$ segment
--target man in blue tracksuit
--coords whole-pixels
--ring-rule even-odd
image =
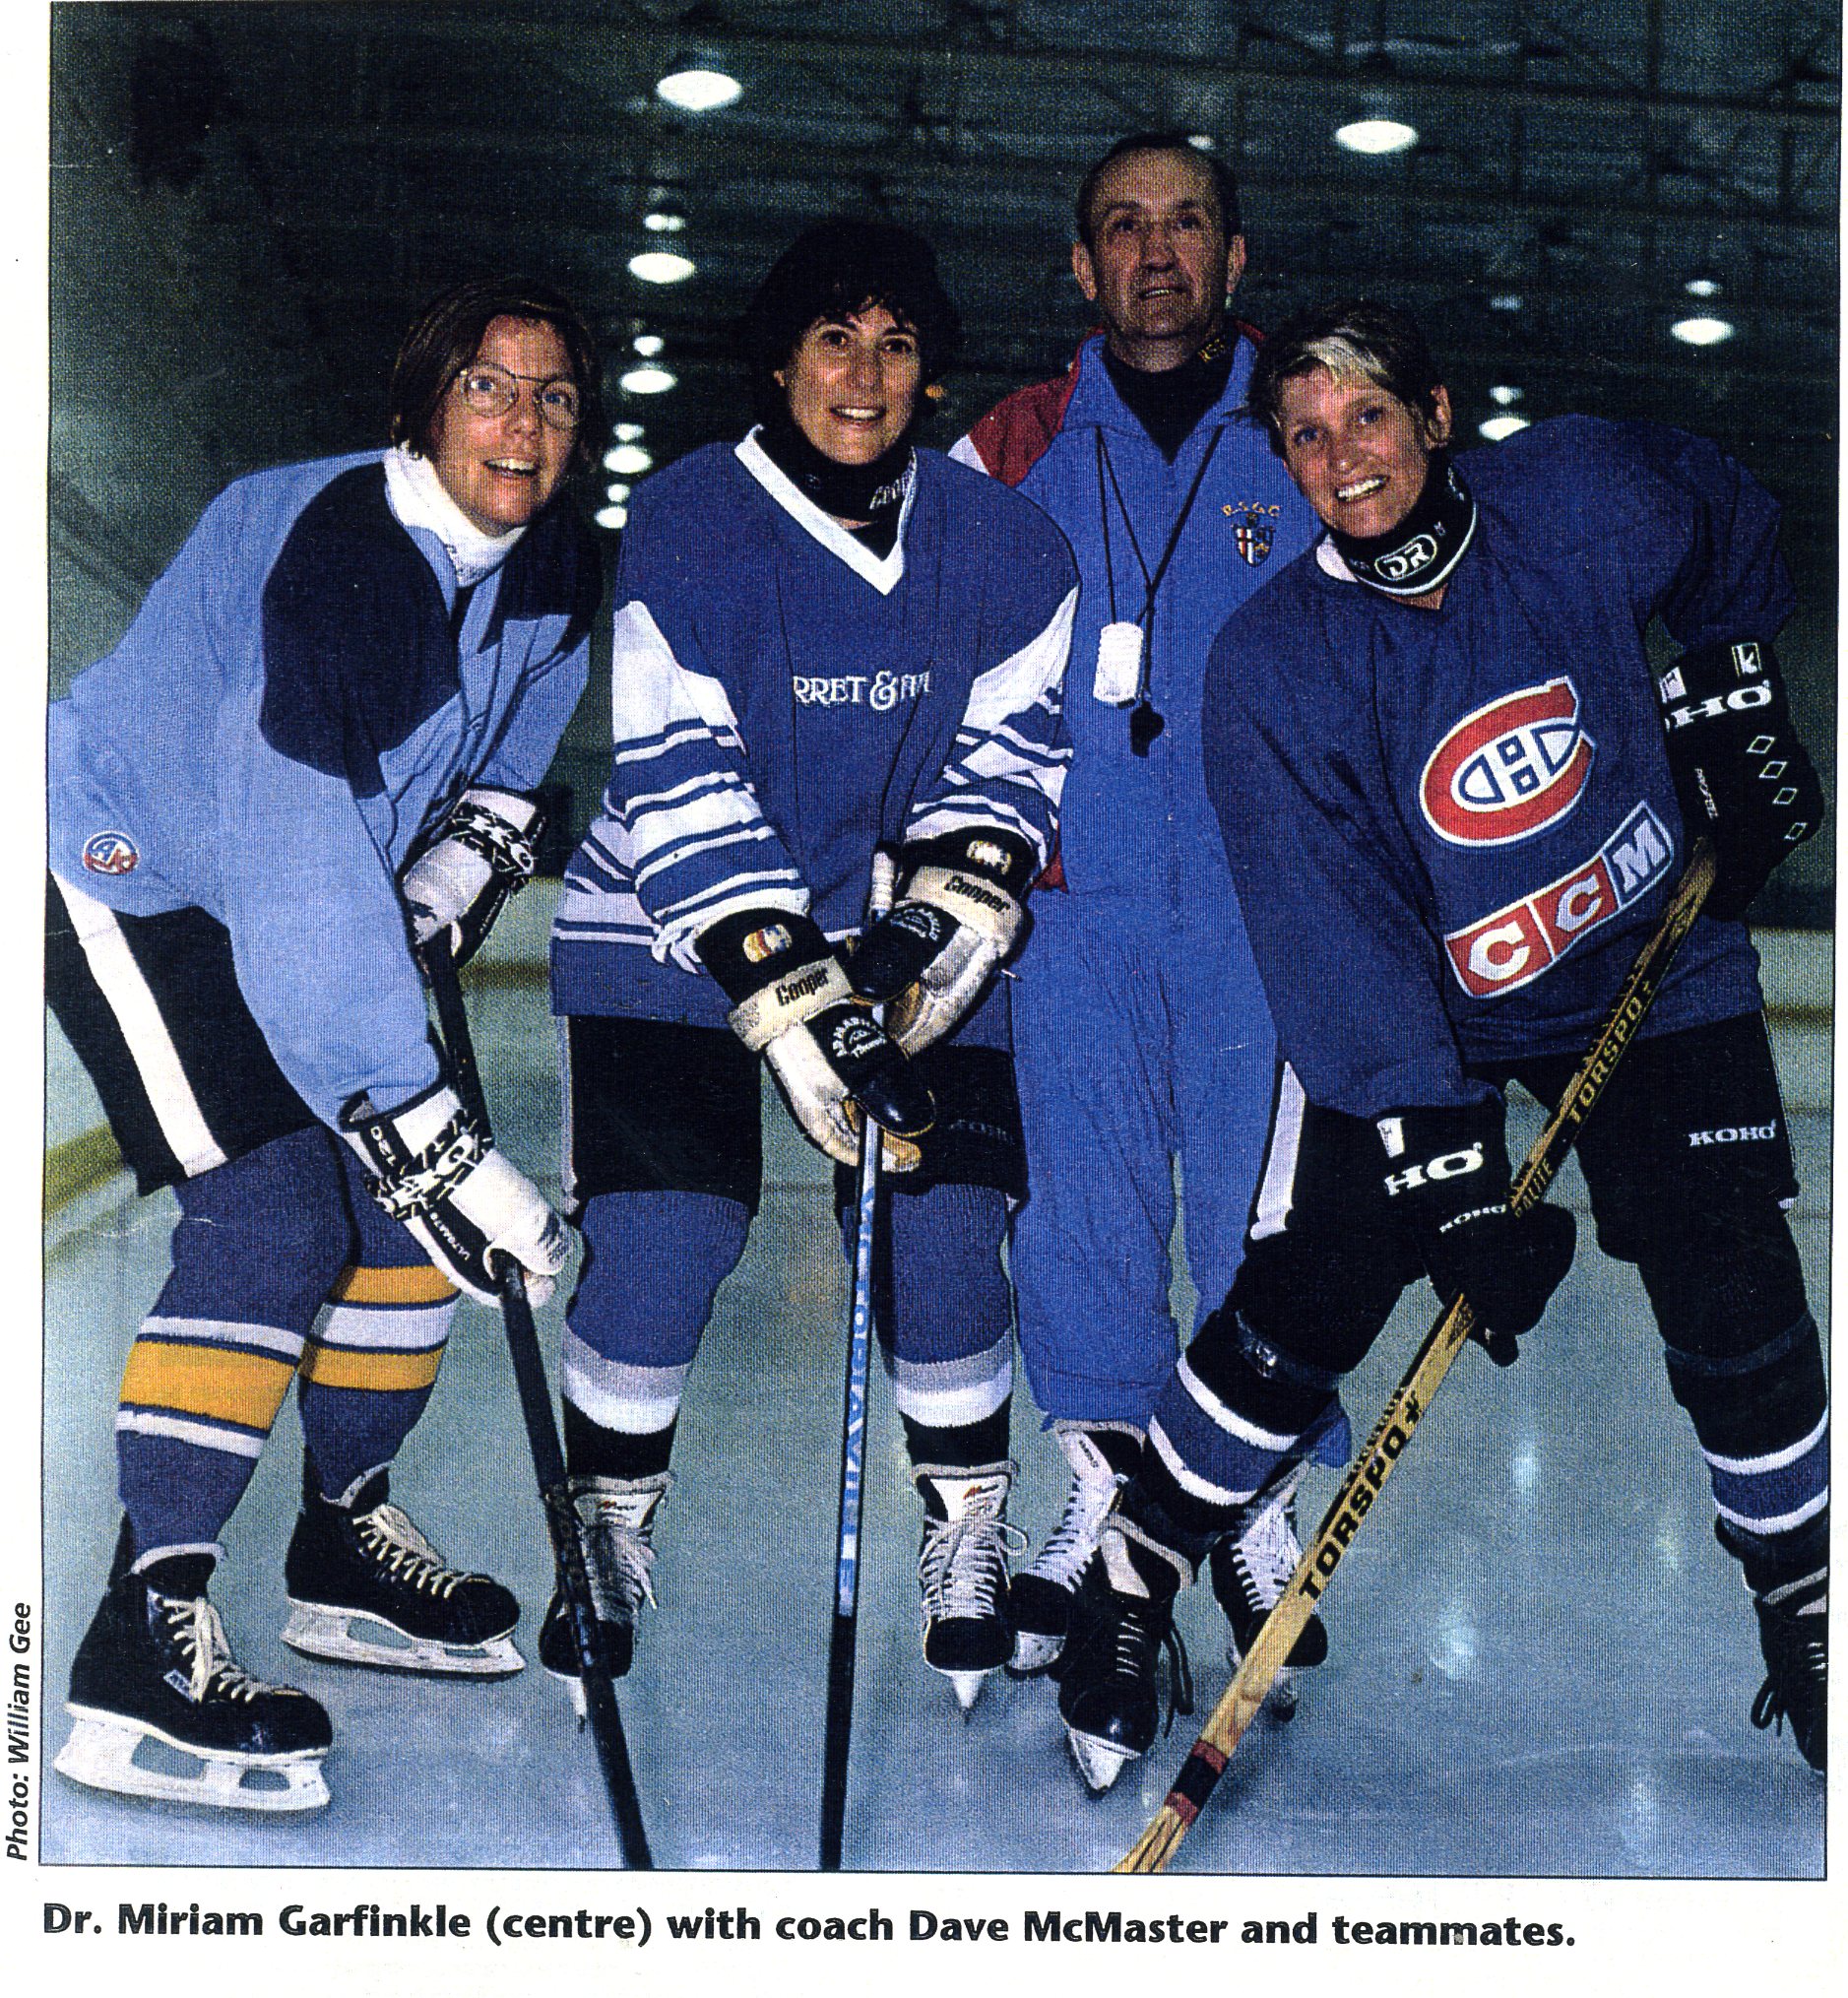
[[[1065,698],[1074,758],[1062,808],[1056,894],[1041,893],[1014,994],[1017,1057],[1032,1195],[1016,1226],[1012,1262],[1023,1355],[1036,1398],[1058,1432],[1074,1474],[1064,1518],[1015,1587],[1016,1670],[1041,1670],[1058,1654],[1071,1587],[1117,1483],[1139,1459],[1154,1394],[1172,1369],[1179,1339],[1169,1301],[1175,1160],[1181,1165],[1188,1265],[1204,1311],[1221,1302],[1235,1273],[1271,1107],[1274,1038],[1200,770],[1199,716],[1206,652],[1225,618],[1310,543],[1314,519],[1256,429],[1240,419],[1256,337],[1225,316],[1245,260],[1233,176],[1178,134],[1143,134],[1120,141],[1087,176],[1077,197],[1073,272],[1103,320],[1064,377],[1015,393],[982,419],[952,453],[1016,486],[1052,516],[1070,541],[1083,578]]]

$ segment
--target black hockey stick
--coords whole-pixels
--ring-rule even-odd
[[[829,1650],[820,1831],[820,1871],[841,1869],[856,1661],[860,1528],[866,1408],[872,1323],[872,1268],[882,1133],[872,1120],[862,1114],[858,1178],[858,1219],[846,1369],[835,1599]],[[895,863],[887,852],[874,853],[867,904],[868,923],[890,910],[895,887]]]
[[[593,1603],[581,1523],[572,1502],[534,1318],[520,1263],[503,1254],[499,1271],[500,1305],[528,1441],[554,1556],[557,1583],[570,1615],[589,1723],[627,1868],[648,1871],[653,1865],[611,1675]],[[486,1141],[490,1135],[487,1109],[454,959],[438,937],[421,954],[458,1095]]]
[[[1233,1752],[1260,1709],[1271,1685],[1365,1519],[1374,1512],[1380,1492],[1476,1321],[1468,1300],[1460,1296],[1441,1314],[1383,1409],[1279,1600],[1249,1644],[1243,1662],[1192,1747],[1161,1808],[1115,1873],[1163,1872],[1218,1782]],[[1518,1215],[1540,1202],[1640,1026],[1714,881],[1716,864],[1711,842],[1700,838],[1654,933],[1647,938],[1590,1048],[1529,1152],[1509,1191],[1509,1207]]]

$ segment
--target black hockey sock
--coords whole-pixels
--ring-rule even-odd
[[[1715,1520],[1715,1535],[1721,1547],[1741,1564],[1749,1589],[1760,1597],[1783,1584],[1828,1569],[1829,1522],[1827,1509],[1790,1532],[1768,1535],[1748,1532],[1723,1519]]]
[[[925,1424],[900,1412],[912,1464],[958,1468],[991,1465],[1008,1459],[1012,1396],[1008,1396],[988,1416],[971,1424],[943,1426]]]
[[[191,1601],[206,1594],[216,1563],[212,1554],[189,1552],[159,1558],[136,1572],[138,1580],[160,1595]]]
[[[677,1424],[677,1416],[663,1429],[637,1434],[612,1431],[595,1423],[569,1400],[563,1402],[563,1437],[568,1473],[574,1478],[596,1477],[631,1480],[659,1475],[669,1469]]]

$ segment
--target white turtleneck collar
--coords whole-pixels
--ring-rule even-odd
[[[442,483],[431,462],[402,442],[387,452],[383,461],[389,501],[395,515],[405,527],[419,527],[436,536],[449,554],[460,586],[466,588],[478,583],[501,564],[524,534],[527,526],[520,525],[497,537],[484,534],[468,520]]]

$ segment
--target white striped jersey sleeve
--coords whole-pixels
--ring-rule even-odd
[[[778,834],[766,820],[747,774],[744,750],[730,698],[718,677],[680,663],[644,602],[634,599],[619,608],[614,618],[612,668],[612,771],[599,813],[568,870],[554,930],[561,937],[648,945],[657,959],[698,969],[691,942],[704,928],[738,909],[772,907],[806,912],[810,896]]]
[[[1050,622],[1023,647],[976,677],[951,754],[940,777],[914,806],[906,837],[918,840],[981,824],[1003,825],[1029,840],[1044,867],[1055,844],[1057,810],[1072,752],[1062,719],[1062,687],[1078,595],[1075,587],[1061,600]]]

